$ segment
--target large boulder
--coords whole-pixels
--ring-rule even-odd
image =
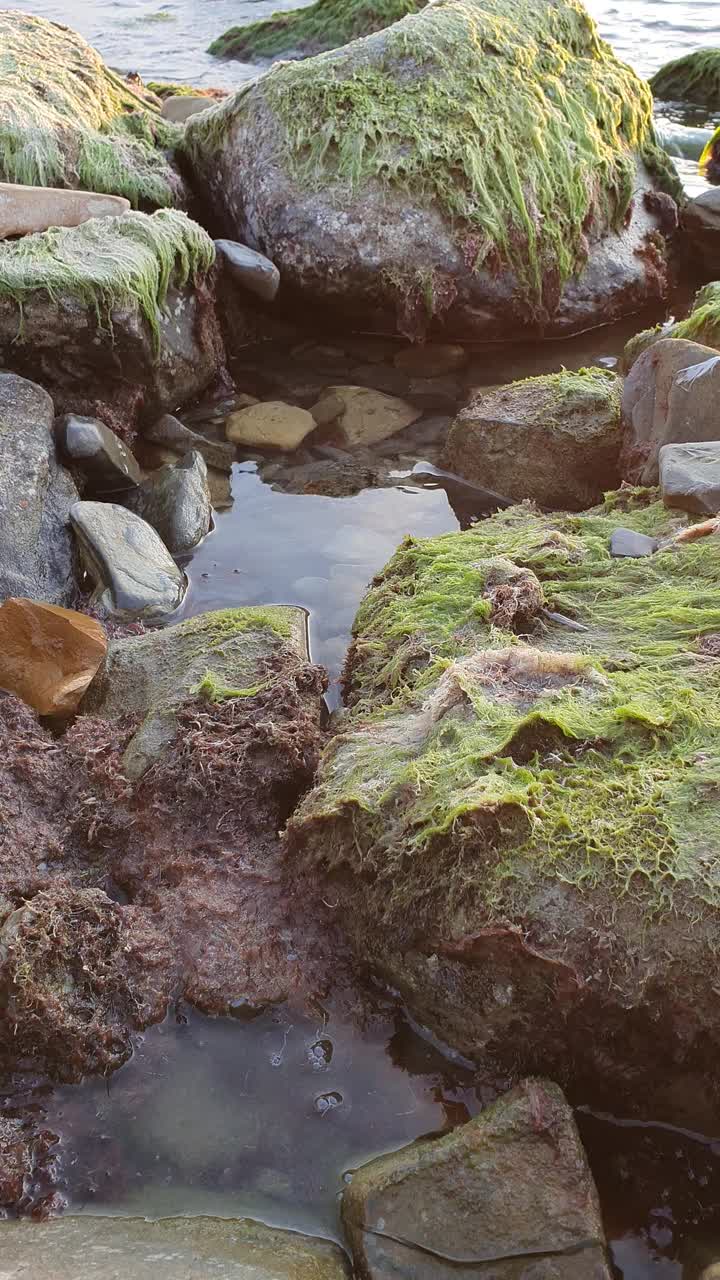
[[[598,1198],[570,1108],[556,1084],[528,1079],[476,1118],[439,1139],[421,1141],[374,1160],[355,1171],[343,1195],[343,1217],[359,1276],[366,1280],[454,1280],[457,1276],[489,1280],[611,1280]]]
[[[666,290],[666,251],[662,233],[675,227],[678,179],[655,141],[650,90],[599,39],[594,23],[575,1],[440,0],[390,27],[316,59],[281,64],[187,126],[184,141],[190,171],[224,234],[266,254],[279,269],[285,291],[332,308],[346,321],[371,321],[416,337],[434,326],[451,335],[497,338],[522,332],[567,333],[626,314]]]
[[[659,451],[665,444],[713,441],[719,438],[717,400],[720,389],[720,351],[686,339],[676,338],[661,338],[644,351],[634,363],[624,385],[621,403],[623,434],[620,468],[623,478],[633,483],[657,485]]]
[[[697,103],[712,109],[720,108],[720,48],[705,48],[696,50],[664,64],[649,81],[654,96],[663,99]]]
[[[125,196],[134,207],[155,208],[185,203],[186,193],[182,179],[170,158],[179,133],[160,116],[157,102],[104,65],[99,55],[78,35],[65,26],[13,10],[0,11],[0,46],[4,52],[0,72],[0,126],[3,142],[0,152],[0,180],[34,186],[66,187]]]
[[[69,525],[69,512],[78,495],[72,476],[57,462],[53,432],[54,412],[52,399],[42,388],[14,374],[0,372],[0,601],[11,596],[23,596],[59,604],[69,603],[74,592],[74,550]]]
[[[692,1109],[707,1122],[706,1104],[719,1102],[715,1061],[720,1043],[720,1020],[709,974],[720,938],[720,891],[715,870],[718,791],[714,783],[720,731],[716,668],[710,658],[720,626],[717,537],[664,545],[685,518],[622,490],[587,515],[539,515],[528,505],[511,508],[465,532],[428,540],[407,539],[371,589],[356,619],[345,681],[351,710],[323,755],[316,785],[290,821],[290,855],[294,864],[320,870],[354,949],[438,1037],[492,1070],[545,1072],[616,1112],[634,1106],[657,1118]],[[621,525],[657,538],[664,548],[640,560],[610,557],[611,534]]]
[[[409,14],[417,13],[428,0],[316,0],[312,5],[288,12],[279,12],[255,22],[231,28],[213,42],[208,51],[215,56],[250,61],[277,57],[289,54],[295,57],[313,55],[342,45],[388,26]]]
[[[152,215],[133,213],[111,219],[93,219],[75,228],[56,228],[15,241],[0,242],[0,360],[15,371],[39,376],[54,396],[58,410],[85,412],[128,430],[141,418],[150,419],[199,395],[214,380],[223,362],[222,342],[214,310],[212,272],[216,252],[209,236],[185,215],[174,210],[162,210]]]
[[[515,500],[531,498],[543,507],[583,509],[602,499],[604,492],[616,486],[618,479],[618,459],[621,442],[620,411],[621,380],[610,371],[591,369],[534,377],[479,393],[452,424],[441,462],[443,467],[471,482]]]

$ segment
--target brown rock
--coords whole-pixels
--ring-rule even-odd
[[[10,236],[20,236],[44,231],[51,227],[74,227],[90,219],[123,215],[130,210],[130,202],[125,197],[88,192],[0,183],[0,239]]]
[[[398,352],[394,359],[395,367],[412,377],[431,378],[455,372],[465,365],[467,357],[464,348],[457,344],[428,343],[424,345],[412,345]]]
[[[70,714],[75,710],[105,657],[108,637],[99,622],[79,612],[23,598],[10,598],[0,606],[0,687],[14,693],[41,715]]]
[[[161,112],[162,117],[174,123],[183,124],[193,115],[206,110],[214,105],[213,100],[206,96],[194,96],[187,94],[170,96],[164,100]]]
[[[313,415],[324,412],[323,407],[328,400],[334,413],[337,400],[343,405],[341,414],[333,416],[337,422],[339,437],[346,445],[367,445],[383,440],[410,425],[422,416],[422,410],[398,398],[373,389],[360,386],[332,386],[324,389],[318,403],[313,409]]]
[[[343,1218],[351,1242],[358,1276],[365,1280],[451,1280],[469,1276],[491,1280],[611,1280],[597,1194],[570,1109],[556,1084],[528,1079],[479,1116],[439,1140],[421,1141],[375,1160],[356,1171],[343,1196]]]
[[[718,350],[684,339],[663,338],[654,343],[640,355],[631,368],[624,385],[621,408],[624,435],[619,469],[623,478],[633,483],[655,486],[659,479],[659,450],[666,444],[712,441],[718,438],[718,396],[720,392],[720,354]]]
[[[272,401],[252,405],[231,414],[226,421],[226,437],[234,443],[251,447],[290,450],[297,448],[308,434],[316,428],[316,422],[312,414],[306,410],[280,401]]]

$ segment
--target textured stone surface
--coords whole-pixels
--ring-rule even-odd
[[[155,529],[170,552],[178,555],[186,553],[196,546],[208,532],[211,524],[211,502],[206,461],[199,452],[191,451],[176,463],[164,466],[124,497],[123,504],[145,520]]]
[[[75,465],[84,477],[83,494],[88,497],[103,496],[127,490],[140,483],[141,477],[140,467],[129,448],[103,423],[96,419],[73,414],[62,415],[56,425],[56,433],[59,447],[68,460]]]
[[[0,605],[0,688],[13,692],[41,715],[68,714],[74,711],[101,664],[107,651],[107,637],[99,622],[78,612],[20,598],[11,598]]]
[[[278,401],[268,401],[247,407],[230,414],[226,421],[226,437],[235,444],[253,447],[291,450],[297,448],[309,433],[315,429],[316,423],[311,413],[304,409]]]
[[[420,1141],[357,1169],[343,1196],[343,1216],[359,1275],[364,1280],[468,1280],[610,1280],[598,1198],[570,1109],[557,1085],[528,1079],[476,1118],[439,1140]]]
[[[473,483],[516,500],[529,498],[546,508],[584,509],[601,499],[603,492],[613,487],[618,477],[618,457],[621,444],[619,378],[599,369],[579,374],[569,373],[531,378],[481,393],[458,415],[449,432],[441,466]]]
[[[283,1280],[348,1280],[349,1270],[341,1250],[331,1242],[267,1227],[250,1219],[168,1218],[157,1221],[117,1217],[107,1218],[89,1216],[78,1218],[68,1217],[43,1224],[9,1222],[0,1224],[0,1245],[3,1280],[86,1280],[194,1280]]]
[[[69,603],[75,588],[73,572],[74,550],[68,522],[70,507],[79,497],[72,476],[57,463],[53,433],[53,402],[42,388],[12,373],[0,373],[0,600],[13,596],[25,596],[61,604]]]
[[[702,514],[714,515],[720,512],[720,440],[691,444],[671,444],[663,446],[659,453],[660,486],[663,499],[666,505]],[[717,425],[720,431],[720,414]]]
[[[52,226],[75,226],[91,218],[118,216],[130,210],[130,202],[125,197],[43,187],[26,186],[0,182],[0,238],[12,235],[24,235],[42,231]]]
[[[156,532],[147,522],[118,504],[84,501],[73,504],[70,514],[84,567],[95,583],[94,597],[101,608],[113,616],[129,619],[157,620],[173,612],[181,603],[186,587],[185,578]]]
[[[234,282],[266,302],[272,302],[276,296],[280,285],[280,274],[276,266],[264,255],[236,241],[221,239],[215,242],[221,260],[227,274]]]
[[[313,411],[315,415],[322,414],[328,402],[335,422],[339,439],[346,446],[369,445],[385,439],[413,423],[422,416],[422,410],[398,398],[373,389],[360,386],[332,386],[325,388]],[[342,407],[339,414],[334,413],[338,401]]]
[[[620,463],[622,477],[632,482],[647,485],[657,484],[659,479],[658,456],[660,448],[666,444],[717,440],[718,434],[718,399],[720,395],[720,356],[717,350],[683,339],[664,338],[656,342],[638,357],[625,380],[622,399],[623,441]]]
[[[688,202],[683,210],[681,218],[682,227],[688,238],[695,254],[709,273],[715,278],[720,272],[720,188],[714,186]]]

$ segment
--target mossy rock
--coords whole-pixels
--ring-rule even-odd
[[[268,665],[290,658],[307,660],[306,621],[302,609],[272,606],[229,609],[203,614],[172,627],[154,631],[141,638],[132,637],[111,643],[106,662],[90,687],[82,705],[82,713],[111,718],[132,714],[144,719],[125,752],[124,763],[129,776],[139,777],[161,754],[177,733],[176,709],[199,693],[211,702],[253,696],[273,681]]]
[[[226,235],[258,248],[275,262],[289,292],[336,310],[345,319],[395,327],[411,338],[440,327],[447,336],[503,337],[525,330],[562,334],[609,320],[663,294],[665,284],[664,202],[681,193],[676,173],[655,139],[650,91],[611,51],[578,0],[439,0],[391,26],[315,58],[280,64],[187,126],[183,144],[189,170]]]
[[[314,4],[297,10],[275,13],[269,18],[230,29],[210,45],[209,52],[215,56],[249,61],[274,58],[290,52],[307,56],[335,48],[388,26],[409,14],[418,13],[428,0],[317,0]]]
[[[657,341],[664,338],[683,338],[706,346],[720,349],[720,282],[711,282],[700,289],[695,297],[690,314],[681,321],[656,326],[636,334],[625,346],[622,363],[624,372],[628,373],[639,356]]]
[[[716,1064],[720,1022],[711,980],[720,946],[720,877],[716,866],[720,763],[720,667],[713,656],[720,626],[720,575],[717,536],[664,546],[649,558],[613,559],[609,551],[611,532],[623,525],[665,541],[685,523],[646,492],[627,489],[585,515],[541,515],[528,504],[510,508],[466,532],[423,541],[408,538],[374,583],[356,618],[345,683],[352,709],[323,756],[316,785],[290,823],[290,857],[325,874],[333,904],[359,956],[404,997],[418,1020],[465,1054],[501,1071],[544,1071],[601,1103],[656,1106],[651,1115],[680,1111],[678,1075],[699,1073],[717,1101]],[[697,1088],[690,1101],[708,1102]]]
[[[216,375],[225,355],[214,310],[212,273],[216,250],[208,234],[182,212],[167,209],[151,215],[133,212],[114,218],[90,220],[75,228],[56,228],[18,240],[0,242],[0,351],[4,365],[20,373],[36,375],[41,361],[44,385],[54,394],[56,410],[86,412],[122,429],[134,425],[140,415],[157,415],[201,393]]]
[[[186,196],[183,181],[171,161],[179,132],[160,118],[147,95],[106,67],[98,53],[70,29],[38,17],[7,10],[0,13],[0,181],[31,185],[67,187],[126,196],[135,208],[151,209],[185,204]]]
[[[700,49],[664,64],[650,80],[650,86],[655,97],[668,100],[676,100],[697,103],[713,109],[720,108],[720,48]]]

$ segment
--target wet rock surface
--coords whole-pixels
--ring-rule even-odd
[[[611,1280],[597,1195],[570,1109],[557,1086],[538,1080],[525,1081],[471,1122],[440,1139],[419,1142],[357,1169],[343,1197],[343,1216],[359,1274],[364,1280],[388,1280],[393,1277],[423,1280],[482,1277],[494,1280]]]
[[[131,489],[141,482],[141,473],[138,463],[129,448],[103,423],[95,419],[69,414],[61,417],[56,424],[56,434],[59,448],[68,461],[76,467],[84,479],[83,492],[86,497],[103,497]]]
[[[39,386],[13,374],[2,372],[0,376],[0,600],[16,595],[63,604],[69,603],[74,593],[74,548],[68,525],[70,507],[78,498],[77,490],[69,473],[57,463],[53,434],[54,405],[48,394]]]
[[[700,260],[704,268],[714,276],[720,275],[720,189],[714,188],[700,194],[688,202],[682,212],[682,227],[690,242],[692,251]]]
[[[128,619],[159,620],[175,611],[181,603],[186,587],[185,577],[154,529],[139,516],[116,503],[81,501],[71,506],[70,517],[77,540],[80,558],[95,587],[94,598],[101,609],[112,616]]]
[[[717,514],[720,510],[720,441],[693,444],[666,444],[659,450],[659,472],[662,497],[666,505],[702,514]]]
[[[0,238],[18,235],[25,235],[43,231],[52,226],[76,226],[91,218],[118,216],[130,210],[130,202],[122,197],[92,193],[81,193],[50,188],[26,186],[8,183],[0,183]]]
[[[192,450],[176,463],[164,466],[124,497],[123,505],[138,515],[156,530],[164,544],[173,555],[182,555],[192,550],[207,534],[211,524],[212,512],[207,465],[201,453]]]
[[[414,423],[422,415],[422,411],[398,398],[377,390],[359,386],[330,386],[324,390],[319,400],[312,410],[315,420],[323,425],[334,424],[336,434],[340,443],[347,447],[371,446],[393,435]]]
[[[11,598],[0,605],[0,688],[15,694],[41,715],[68,715],[74,711],[105,657],[107,649],[107,636],[98,621],[78,612],[20,598]]]
[[[226,424],[226,436],[235,445],[275,449],[293,449],[298,447],[309,433],[315,429],[316,422],[313,416],[305,409],[279,401],[254,404],[238,410],[229,415]]]
[[[54,1280],[124,1280],[131,1274],[134,1280],[197,1280],[200,1273],[223,1280],[348,1280],[350,1274],[343,1252],[331,1242],[263,1226],[249,1219],[167,1218],[157,1222],[128,1218],[69,1217],[40,1229],[21,1223],[0,1223],[0,1246],[7,1280],[28,1280],[31,1275],[51,1274]]]
[[[451,427],[441,465],[471,482],[517,500],[528,498],[547,508],[583,509],[602,498],[603,493],[617,484],[621,439],[620,416],[620,379],[612,373],[598,369],[529,379],[483,393],[462,410]]]
[[[166,414],[143,431],[143,440],[151,444],[163,447],[182,457],[191,450],[201,453],[208,466],[217,470],[230,471],[237,452],[232,445],[209,439],[198,432],[192,430],[171,414]]]
[[[685,339],[662,338],[641,354],[632,367],[625,382],[622,397],[623,441],[620,463],[621,476],[631,482],[650,485],[659,483],[658,454],[663,445],[673,443],[691,443],[716,440],[718,434],[716,406],[720,377],[720,356],[717,350]]]
[[[215,243],[226,273],[233,282],[266,302],[272,302],[276,297],[280,284],[280,273],[271,261],[263,255],[235,241],[220,238]]]

